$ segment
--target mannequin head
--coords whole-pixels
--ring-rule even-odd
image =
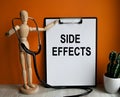
[[[26,10],[22,10],[21,12],[20,10],[20,16],[22,23],[27,23],[28,19],[28,12]]]

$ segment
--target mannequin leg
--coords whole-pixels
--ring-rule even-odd
[[[34,88],[35,86],[36,85],[32,84],[32,74],[31,61],[31,55],[27,54],[26,55],[26,60],[27,64],[28,76],[28,86],[31,86],[29,87]]]
[[[22,66],[22,72],[23,76],[24,86],[25,89],[29,89],[29,86],[27,84],[27,77],[26,73],[25,60],[25,56],[24,52],[20,52],[20,62]]]

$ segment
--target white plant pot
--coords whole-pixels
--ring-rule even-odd
[[[109,93],[114,93],[118,92],[118,91],[120,87],[120,78],[111,78],[104,75],[104,86],[105,90]]]

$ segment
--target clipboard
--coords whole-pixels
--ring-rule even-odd
[[[45,18],[44,20],[44,24],[45,26],[51,22],[56,21],[54,20],[59,20],[59,23],[57,24],[53,27],[45,32],[45,53],[46,57],[45,70],[46,74],[45,75],[45,81],[46,83],[51,85],[52,86],[56,86],[75,87],[81,87],[92,86],[96,86],[96,81],[97,73],[96,75],[97,63],[97,19],[96,17],[92,17],[72,18],[67,18],[61,17],[63,18],[58,17],[60,18]]]

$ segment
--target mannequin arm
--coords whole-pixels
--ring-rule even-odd
[[[15,30],[13,28],[11,29],[7,32],[6,31],[5,36],[9,36],[8,37],[14,34],[15,32]],[[17,24],[15,27],[15,28],[17,32],[20,28]]]
[[[55,20],[55,21],[49,24],[43,28],[44,30],[45,31],[51,28],[59,22],[59,20]]]
[[[36,27],[31,27],[29,28],[30,32],[33,31],[37,31]],[[44,31],[44,28],[38,28],[39,31]]]
[[[51,28],[56,24],[58,23],[58,20],[55,20],[55,21],[49,24],[43,28],[38,28],[39,31],[45,31]],[[36,31],[36,28],[34,27],[30,27],[30,31]]]

